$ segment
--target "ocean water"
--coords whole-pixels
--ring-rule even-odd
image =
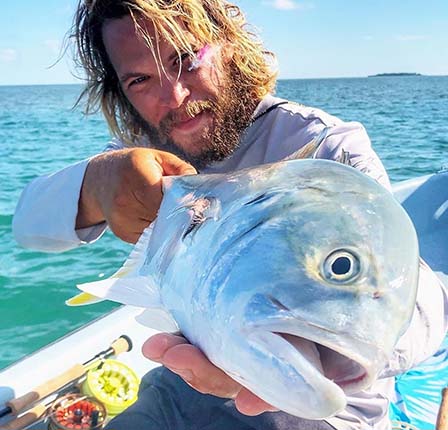
[[[36,176],[46,174],[101,151],[110,136],[100,114],[84,117],[79,109],[71,109],[82,87],[75,85],[61,86],[30,86],[0,87],[0,364],[0,369],[112,309],[116,305],[104,303],[82,308],[68,308],[63,303],[76,292],[74,285],[110,275],[122,264],[131,248],[108,233],[95,244],[59,254],[48,254],[23,249],[14,243],[11,231],[11,223],[16,203],[24,186]],[[365,125],[377,152],[387,168],[393,182],[434,172],[448,165],[448,77],[421,77],[291,80],[278,82],[277,95],[305,104],[321,108],[343,119],[360,121]]]

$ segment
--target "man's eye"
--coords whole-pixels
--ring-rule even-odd
[[[184,64],[185,64],[186,60],[190,60],[191,58],[191,54],[187,53],[183,53],[185,54],[180,55],[180,58],[178,55],[174,61],[174,65],[177,66],[181,63]]]
[[[132,85],[137,85],[143,82],[144,82],[150,78],[147,76],[141,76],[133,80],[129,83],[129,87],[134,86]]]

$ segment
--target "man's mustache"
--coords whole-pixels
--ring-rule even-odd
[[[200,113],[207,110],[210,111],[215,111],[215,103],[210,100],[195,100],[193,101],[188,101],[185,106],[175,111],[170,112],[161,120],[160,124],[160,128],[163,134],[168,134],[176,123],[182,122],[194,117]]]

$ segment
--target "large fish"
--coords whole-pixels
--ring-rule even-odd
[[[98,297],[147,308],[141,318],[154,328],[179,330],[205,353],[213,363],[265,401],[288,413],[310,419],[321,419],[335,414],[346,406],[346,394],[358,392],[371,384],[387,362],[399,337],[407,326],[414,308],[418,273],[418,249],[416,233],[408,216],[390,193],[375,181],[351,167],[328,160],[291,160],[225,174],[163,178],[164,196],[157,219],[143,234],[124,266],[109,279],[81,285],[80,289]]]

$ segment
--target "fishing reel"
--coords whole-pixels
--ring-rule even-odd
[[[122,412],[136,401],[139,387],[140,380],[133,370],[121,362],[113,359],[106,359],[98,367],[88,371],[86,378],[81,387],[81,392],[86,395],[94,397],[104,405],[109,416],[115,416]]]
[[[101,430],[106,422],[123,411],[137,400],[138,391],[140,380],[132,369],[117,360],[107,359],[102,361],[99,365],[92,368],[87,372],[86,377],[79,387],[80,392],[68,394],[56,400],[49,411],[48,417],[49,421],[48,430],[65,430],[69,429],[84,430]]]
[[[91,397],[76,393],[70,393],[56,400],[50,408],[48,416],[48,430],[101,430],[106,421],[107,415],[106,407],[97,400]]]

